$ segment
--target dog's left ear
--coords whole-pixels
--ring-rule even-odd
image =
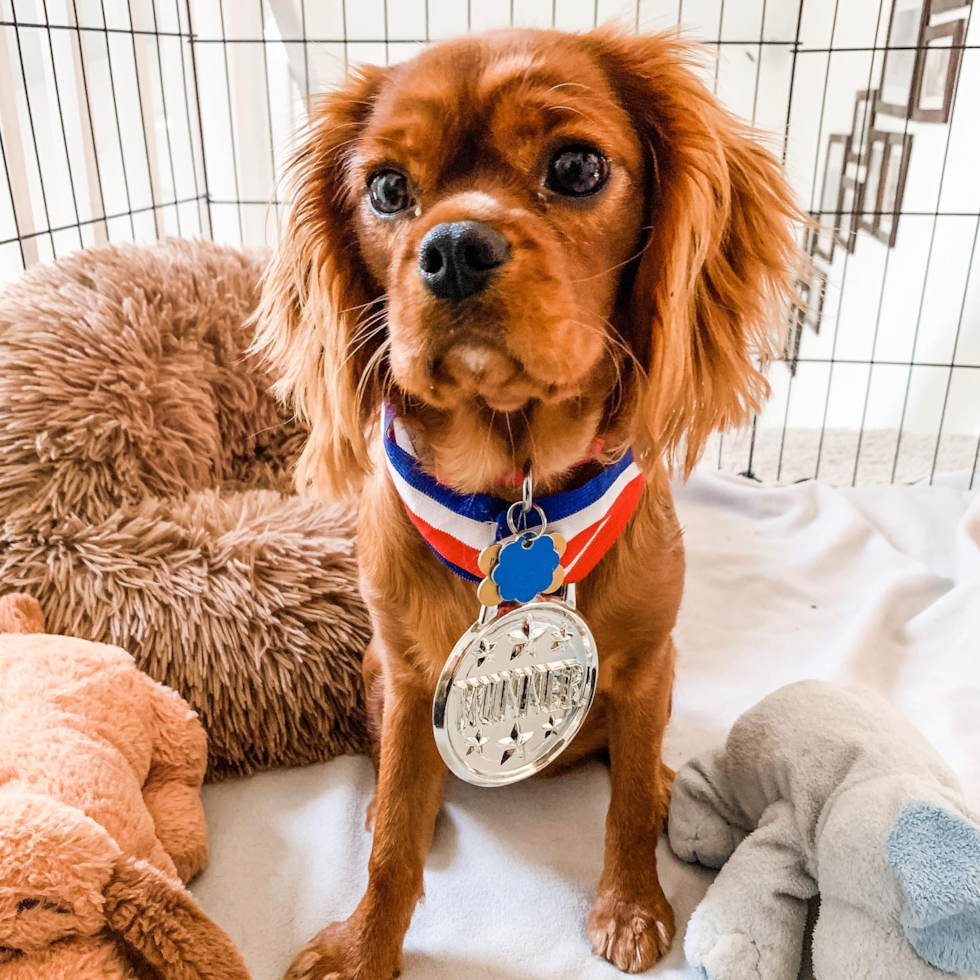
[[[633,36],[605,28],[587,35],[647,151],[646,228],[631,287],[628,314],[630,341],[648,376],[641,383],[633,435],[637,455],[680,463],[686,476],[694,467],[711,432],[739,425],[767,398],[770,388],[759,368],[777,347],[788,319],[788,307],[802,263],[793,225],[803,219],[776,157],[759,142],[759,134],[724,110],[696,74],[696,50],[673,35]]]

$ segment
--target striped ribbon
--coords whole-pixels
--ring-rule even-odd
[[[477,563],[481,550],[511,534],[505,519],[510,503],[484,494],[462,494],[447,487],[423,471],[402,421],[386,406],[383,415],[384,445],[389,472],[409,516],[437,557],[458,575],[475,583],[483,578]],[[622,458],[576,489],[533,500],[546,514],[547,530],[562,533],[568,545],[562,560],[566,582],[575,583],[591,571],[616,540],[637,507],[645,480],[630,450]],[[540,523],[533,509],[527,516],[529,529]]]

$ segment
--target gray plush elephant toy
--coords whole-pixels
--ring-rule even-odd
[[[921,734],[878,696],[807,680],[781,689],[742,716],[735,724],[724,748],[686,763],[676,777],[669,817],[669,843],[680,859],[722,869],[688,923],[685,956],[705,980],[796,980],[800,969],[808,900],[820,893],[820,910],[811,945],[815,980],[949,980],[949,975],[980,977],[980,819],[968,810],[955,776]]]

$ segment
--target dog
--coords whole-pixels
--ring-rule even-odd
[[[300,952],[287,972],[288,980],[386,980],[401,972],[403,939],[418,899],[446,773],[432,734],[432,699],[440,669],[477,609],[474,590],[434,556],[409,518],[386,467],[379,413],[385,401],[409,431],[423,469],[453,490],[517,500],[522,470],[533,467],[535,492],[547,494],[577,486],[631,449],[646,478],[637,508],[619,538],[578,588],[578,603],[602,654],[594,706],[577,738],[552,768],[563,769],[587,757],[607,757],[612,774],[603,870],[586,928],[594,950],[624,971],[640,973],[665,954],[675,932],[674,916],[658,879],[655,849],[668,809],[672,773],[660,759],[676,663],[671,634],[682,593],[685,555],[668,485],[672,471],[691,472],[711,432],[741,424],[769,393],[761,368],[787,318],[800,260],[793,227],[801,217],[777,160],[752,130],[726,113],[696,75],[697,52],[674,35],[635,36],[604,27],[581,35],[515,28],[436,44],[404,64],[357,69],[342,88],[320,98],[289,167],[293,204],[257,310],[257,348],[276,368],[279,392],[311,426],[296,476],[300,485],[327,498],[359,493],[358,542],[361,584],[375,631],[363,665],[378,772],[368,890],[348,920],[328,926]]]

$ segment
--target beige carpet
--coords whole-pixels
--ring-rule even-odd
[[[784,436],[782,430],[758,427],[752,452],[751,473],[759,480],[786,483],[817,477],[823,482],[838,486],[890,483],[930,482],[933,475],[963,473],[963,485],[980,485],[980,473],[977,466],[977,436],[944,433],[937,451],[937,435],[903,431],[900,442],[898,429],[866,430],[861,437],[856,430],[826,429],[821,440],[820,429],[787,429]],[[751,430],[712,438],[701,464],[702,468],[744,474],[749,468]]]

